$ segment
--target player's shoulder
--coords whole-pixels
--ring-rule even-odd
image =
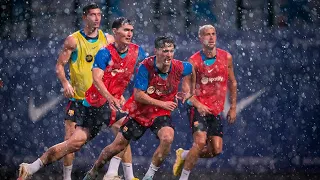
[[[108,44],[110,44],[114,43],[115,40],[113,35],[112,35],[108,33],[103,33],[105,38],[106,38]],[[102,30],[99,31],[104,32]]]
[[[67,37],[71,37],[70,36],[74,38],[75,38],[80,35],[81,35],[80,30],[79,30],[77,31],[76,31],[72,33]]]
[[[147,57],[143,60],[142,60],[140,64],[144,64],[143,65],[152,67],[154,64],[154,57],[156,56],[150,56],[148,57]]]
[[[141,62],[153,62],[155,57],[154,55],[152,56],[147,57]]]
[[[176,59],[174,59],[173,58],[172,63],[176,68],[183,70],[184,67],[186,63],[189,63],[187,62]]]
[[[132,43],[130,43],[130,46],[140,49],[141,48],[138,44]]]
[[[197,52],[191,55],[189,59],[198,59],[196,58],[201,57],[200,52],[201,51],[197,51]]]
[[[97,52],[108,54],[112,53],[111,52],[109,48],[109,47],[111,44],[103,46],[99,49],[99,51]]]
[[[65,47],[76,48],[77,44],[76,38],[71,34],[70,35],[66,37],[64,41],[64,45]]]
[[[226,54],[227,55],[231,55],[228,51],[220,48],[217,48],[217,52],[220,53]]]

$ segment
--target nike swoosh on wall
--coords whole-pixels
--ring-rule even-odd
[[[236,113],[238,114],[248,106],[254,102],[258,97],[266,91],[266,89],[264,88],[260,90],[249,96],[242,99],[237,103],[236,108]],[[229,93],[226,98],[223,114],[223,117],[226,117],[228,112],[230,108],[229,95]]]
[[[38,121],[44,116],[51,110],[56,107],[56,106],[63,98],[63,96],[61,95],[56,98],[54,98],[41,105],[38,107],[35,106],[34,99],[32,96],[29,99],[28,112],[30,120],[35,123],[36,122]]]

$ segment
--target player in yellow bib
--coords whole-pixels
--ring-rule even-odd
[[[100,48],[114,41],[113,36],[104,33],[100,30],[101,12],[100,8],[95,4],[90,4],[83,7],[83,16],[84,28],[75,32],[66,38],[62,50],[59,55],[56,66],[56,72],[59,79],[62,84],[64,92],[64,96],[70,99],[66,108],[65,119],[65,140],[68,140],[75,131],[76,122],[75,113],[77,113],[77,109],[78,103],[82,103],[82,101],[85,97],[85,92],[92,84],[93,80],[91,71],[95,56]],[[69,153],[63,159],[63,176],[64,180],[71,180],[72,165],[74,158],[74,153]],[[64,67],[64,66],[69,63],[70,75],[70,83],[66,77]]]
[[[102,47],[114,42],[114,37],[111,35],[103,33],[103,31],[99,29],[101,18],[101,11],[98,5],[94,3],[91,3],[83,7],[83,14],[82,18],[84,23],[84,28],[68,36],[65,40],[63,46],[56,64],[56,73],[63,86],[63,92],[65,97],[69,98],[69,102],[66,109],[65,120],[65,141],[52,147],[34,162],[30,164],[24,163],[20,164],[19,179],[26,179],[39,170],[43,166],[58,160],[63,157],[64,161],[63,174],[63,180],[71,180],[72,165],[74,158],[74,153],[67,152],[64,150],[65,146],[79,147],[77,151],[83,144],[73,144],[78,142],[71,138],[76,129],[76,123],[78,120],[76,114],[80,114],[79,106],[85,97],[86,90],[89,89],[93,82],[92,73],[92,68],[95,56]],[[103,180],[118,178],[118,169],[121,159],[121,158],[115,156],[114,161],[109,164],[109,170]],[[130,147],[123,157],[123,161],[126,165],[124,168],[125,176],[134,179],[132,168],[132,160]],[[70,75],[70,82],[67,80],[64,68],[69,63]],[[114,125],[113,130],[115,133],[119,130],[114,127],[119,126],[120,120],[119,123]],[[81,139],[81,136],[77,136],[77,139]]]
[[[109,43],[107,39],[109,36],[109,41],[114,38],[110,35],[105,35],[102,31],[97,29],[97,31],[92,33],[96,37],[90,37],[89,33],[86,34],[85,29],[76,32],[69,36],[70,41],[66,42],[70,45],[73,45],[71,54],[65,51],[63,55],[59,58],[57,66],[57,72],[59,77],[60,69],[65,63],[64,56],[69,55],[67,62],[69,62],[70,72],[71,87],[69,86],[65,87],[70,83],[66,81],[67,83],[63,84],[65,90],[69,90],[74,93],[72,97],[76,100],[83,100],[85,95],[86,90],[91,86],[93,81],[92,76],[92,67],[94,60],[94,58],[99,49]],[[65,76],[62,78],[58,77],[62,83],[66,80]],[[72,96],[68,96],[69,98]]]

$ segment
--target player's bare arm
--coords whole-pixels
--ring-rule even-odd
[[[173,111],[177,106],[177,103],[176,103],[172,101],[163,101],[155,99],[151,97],[142,90],[135,88],[134,89],[134,97],[136,101],[144,104],[148,104],[157,106],[167,110]]]
[[[64,93],[64,96],[68,98],[72,98],[74,95],[74,90],[72,86],[70,84],[66,77],[64,67],[68,62],[70,58],[71,54],[76,48],[76,42],[74,38],[71,35],[67,37],[63,45],[63,47],[59,55],[59,57],[56,64],[56,73],[58,78],[62,84]]]
[[[230,95],[230,105],[231,103],[230,109],[228,113],[228,122],[231,124],[235,122],[236,118],[236,108],[237,90],[237,82],[234,74],[232,58],[231,54],[228,53],[228,57],[227,55],[228,61],[228,84]]]
[[[194,69],[194,65],[191,60],[187,61],[192,64],[192,74],[184,77],[182,81],[182,92],[185,93],[185,98],[183,99],[183,103],[188,99],[192,97],[194,94],[195,86],[195,82],[196,74]]]
[[[190,96],[187,95],[186,98],[194,107],[196,107],[199,113],[204,116],[208,114],[211,114],[210,109],[210,108],[198,101],[193,95],[195,94],[196,82],[196,69],[197,67],[191,59],[189,61],[192,65],[192,74],[188,76],[186,76],[183,80],[182,88],[183,92],[189,92]]]
[[[116,110],[120,109],[120,101],[110,94],[110,93],[105,86],[102,79],[104,74],[104,70],[103,70],[99,68],[94,68],[92,69],[93,83],[101,94],[102,95],[108,100],[109,104],[109,105],[113,110],[118,111]]]

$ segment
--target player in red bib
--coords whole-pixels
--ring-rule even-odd
[[[227,83],[230,92],[231,102],[231,106],[228,115],[228,121],[230,124],[234,123],[236,116],[236,107],[237,85],[233,69],[232,56],[227,52],[216,47],[216,29],[211,25],[204,25],[199,28],[199,38],[203,48],[190,57],[189,61],[193,66],[193,73],[192,77],[185,77],[183,84],[183,91],[188,94],[190,93],[186,101],[190,106],[190,121],[192,129],[194,142],[192,147],[189,151],[179,148],[176,152],[177,158],[173,168],[173,174],[178,177],[181,173],[180,180],[184,180],[188,179],[191,170],[195,165],[199,157],[204,158],[211,158],[220,154],[222,150],[223,138],[223,129],[219,113],[223,111],[225,99],[227,91]]]
[[[115,42],[117,42],[100,49],[96,56],[92,71],[94,84],[86,91],[84,105],[89,108],[86,115],[93,119],[100,116],[105,117],[100,119],[107,122],[112,129],[115,135],[117,134],[124,118],[127,114],[120,110],[125,101],[123,94],[133,76],[136,65],[146,57],[144,50],[136,44],[131,43],[133,32],[133,27],[129,19],[121,17],[114,22],[112,27],[115,35]],[[131,180],[135,179],[133,175],[131,150],[129,145],[124,151],[113,157],[109,165],[108,170],[103,180],[114,179],[121,179],[118,175],[118,167],[121,160],[123,167],[125,179]],[[93,124],[98,127],[101,126],[100,120],[90,122],[90,119],[86,124],[90,126]],[[91,114],[95,114],[94,118]],[[118,42],[124,42],[122,43],[116,43]]]
[[[130,113],[121,127],[113,143],[104,148],[99,158],[95,163],[92,169],[87,174],[84,180],[95,179],[98,172],[113,156],[123,150],[130,142],[130,140],[138,140],[148,128],[159,138],[160,143],[152,158],[152,162],[143,180],[152,179],[155,173],[170,151],[171,146],[174,136],[174,131],[170,114],[177,106],[175,99],[178,89],[179,84],[182,77],[192,74],[192,64],[173,59],[175,45],[173,39],[166,37],[158,37],[155,41],[155,56],[147,57],[141,64],[135,78],[134,92],[125,105],[125,109]]]

